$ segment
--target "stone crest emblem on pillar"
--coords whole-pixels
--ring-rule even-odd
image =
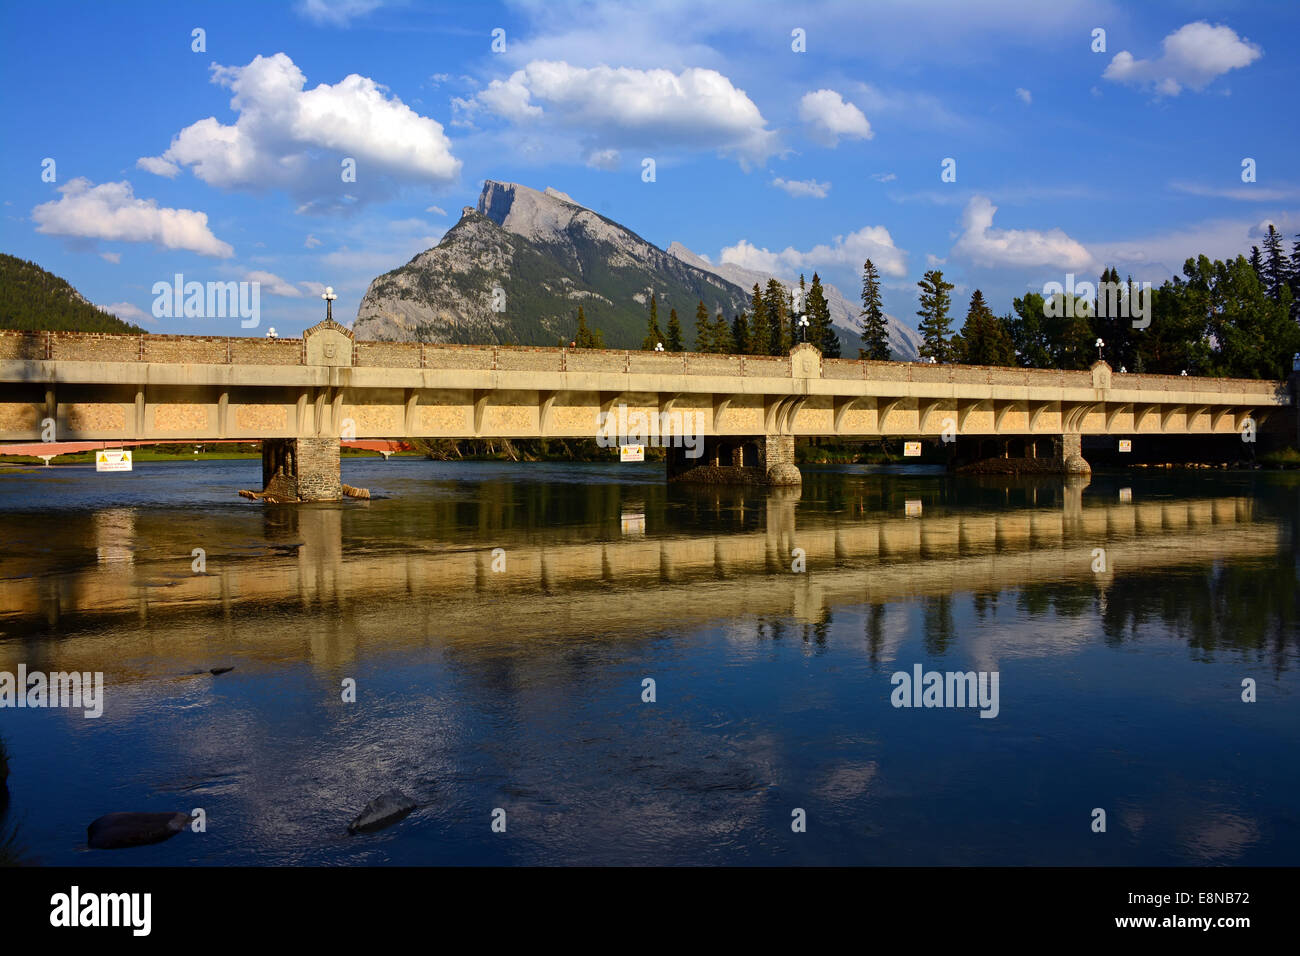
[[[328,318],[304,332],[306,355],[306,364],[336,367],[347,367],[353,364],[353,332]]]
[[[793,348],[790,353],[792,378],[822,378],[822,367],[823,357],[821,352],[813,345],[806,343],[801,343]]]
[[[1099,360],[1091,366],[1091,370],[1094,389],[1111,389],[1112,368],[1104,361]]]

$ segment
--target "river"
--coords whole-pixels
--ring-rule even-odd
[[[0,469],[0,672],[103,672],[103,716],[68,708],[0,708],[0,734],[10,755],[9,802],[0,821],[0,854],[39,864],[596,864],[1135,865],[1300,863],[1297,572],[1300,475],[1262,472],[1099,474],[1080,484],[1056,479],[955,479],[934,468],[806,467],[801,491],[666,486],[661,465],[477,463],[345,458],[343,479],[374,496],[337,505],[267,506],[237,498],[236,489],[260,486],[258,460],[137,463],[132,474],[98,474],[90,467]],[[116,851],[87,850],[86,824],[108,811],[190,811],[202,807],[205,828],[150,847]],[[921,673],[977,673],[997,695],[980,706],[897,706],[918,665]],[[377,833],[347,836],[347,824],[371,798],[396,787],[420,804],[408,818]]]

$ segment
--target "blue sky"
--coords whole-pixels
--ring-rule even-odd
[[[350,322],[370,280],[436,243],[488,178],[559,189],[664,248],[674,239],[707,257],[792,276],[817,271],[856,300],[862,261],[869,254],[884,272],[887,310],[915,326],[916,280],[936,266],[954,283],[958,326],[971,290],[980,286],[997,313],[1009,311],[1011,297],[1072,273],[1095,281],[1104,264],[1158,285],[1191,254],[1244,254],[1272,221],[1291,239],[1300,229],[1300,136],[1295,121],[1300,4],[971,0],[615,3],[556,0],[458,5],[395,0],[184,3],[6,3],[0,18],[6,140],[0,248],[62,275],[90,299],[153,331],[227,335],[296,334],[322,317],[321,286],[337,288],[336,317]],[[151,286],[177,273],[189,281],[261,281],[262,327],[243,330],[238,319],[157,319]],[[956,182],[940,178],[946,158],[956,160]],[[345,159],[355,160],[355,183],[342,179]],[[1255,182],[1242,182],[1246,158],[1255,162]],[[655,160],[654,182],[642,179],[646,158]]]

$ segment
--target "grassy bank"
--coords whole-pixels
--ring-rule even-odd
[[[133,463],[190,460],[194,461],[205,460],[261,459],[260,443],[242,443],[229,445],[203,446],[195,444],[145,446],[131,447]],[[50,462],[51,467],[66,465],[93,465],[95,461],[95,450],[60,454]],[[0,455],[0,464],[31,465],[43,466],[43,459],[33,456]],[[340,451],[343,457],[378,457],[378,453],[370,450],[344,448]],[[396,452],[395,455],[420,456],[421,452]],[[201,451],[194,450],[201,447]]]

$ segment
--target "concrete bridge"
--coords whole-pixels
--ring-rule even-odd
[[[690,459],[682,446],[669,452],[669,477],[798,484],[793,445],[797,437],[992,438],[991,454],[1039,461],[1039,471],[1087,473],[1080,436],[1231,435],[1293,404],[1292,388],[1286,382],[1119,374],[1100,361],[1087,371],[1058,371],[826,359],[808,344],[780,357],[357,341],[347,329],[327,319],[296,339],[0,331],[0,441],[194,441],[234,439],[263,441],[264,484],[277,478],[302,501],[340,498],[339,448],[341,440],[427,438],[594,438],[600,414],[626,406],[627,417],[699,429],[702,456]]]

